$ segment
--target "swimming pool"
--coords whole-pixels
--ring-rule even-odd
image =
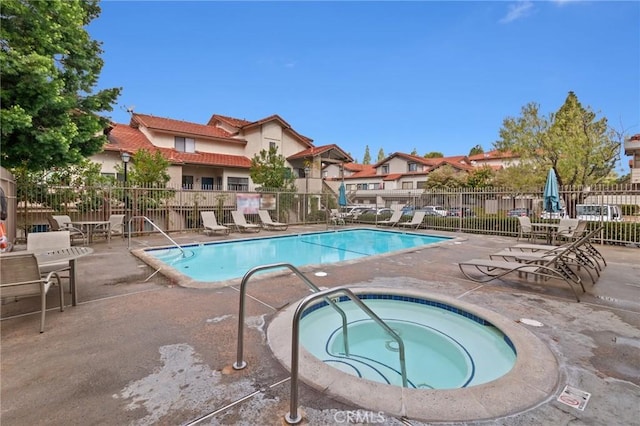
[[[328,396],[372,412],[383,412],[387,415],[409,418],[429,422],[471,422],[498,418],[528,410],[546,400],[555,392],[559,378],[558,364],[553,353],[538,337],[514,320],[477,305],[447,296],[427,292],[416,288],[374,287],[366,285],[362,287],[353,286],[349,289],[357,294],[370,294],[385,298],[393,297],[412,298],[449,307],[444,310],[452,313],[456,310],[474,321],[486,321],[502,332],[509,340],[508,346],[517,354],[513,366],[503,375],[487,382],[453,389],[431,389],[427,387],[402,387],[358,377],[351,372],[347,373],[324,362],[309,351],[305,345],[300,345],[298,372],[301,381]],[[277,314],[267,329],[267,340],[274,355],[287,369],[291,369],[292,347],[292,323],[298,304],[294,303]],[[405,356],[409,357],[405,343]],[[301,328],[300,337],[304,334]]]
[[[453,238],[421,234],[363,228],[324,232],[319,232],[215,242],[196,245],[184,245],[185,256],[176,248],[154,248],[143,250],[148,257],[142,259],[155,266],[171,269],[195,282],[215,282],[241,278],[248,271],[257,266],[276,263],[289,263],[297,267],[326,264],[348,261],[377,255],[422,247],[448,241]]]
[[[456,307],[422,298],[384,294],[360,294],[359,298],[400,336],[405,346],[408,386],[413,388],[434,389],[453,389],[482,384],[496,379],[507,373],[515,364],[516,354],[510,340],[502,331],[486,320]],[[349,321],[348,334],[349,355],[345,355],[345,346],[341,318],[325,301],[308,308],[303,314],[300,326],[300,342],[310,352],[325,363],[354,376],[398,386],[403,385],[398,354],[398,343],[351,301],[343,296],[337,306],[345,312]]]

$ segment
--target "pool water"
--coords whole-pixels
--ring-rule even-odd
[[[508,338],[498,329],[486,321],[452,306],[404,296],[370,295],[359,295],[361,299],[401,337],[405,346],[405,360],[409,387],[428,389],[451,389],[467,387],[495,380],[510,371],[516,361],[516,354]],[[351,301],[342,301],[337,305],[347,313],[348,323],[349,356],[345,356],[341,317],[333,309],[323,303],[307,309],[300,324],[300,342],[307,350],[325,363],[346,373],[371,380],[401,386],[402,381],[397,342]]]
[[[145,250],[148,254],[171,266],[183,274],[197,281],[220,281],[242,277],[248,271],[257,266],[276,263],[289,263],[297,267],[308,265],[335,263],[375,255],[424,246],[449,240],[451,238],[401,232],[367,229],[352,229],[340,231],[323,232],[216,242],[206,244],[182,246],[186,254],[184,258],[177,248],[152,249]]]

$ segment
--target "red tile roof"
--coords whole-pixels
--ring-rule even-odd
[[[211,126],[215,125],[217,121],[222,121],[232,126],[237,128],[241,128],[252,123],[248,120],[235,118],[216,114],[213,114],[207,124]]]
[[[300,134],[292,128],[292,126],[278,115],[276,114],[267,117],[253,122],[243,119],[239,119],[231,117],[214,114],[209,120],[208,125],[214,127],[218,121],[224,122],[241,131],[249,129],[253,127],[260,126],[271,121],[276,121],[283,127],[284,131],[288,132],[303,143],[309,146],[313,146],[313,139]]]
[[[517,158],[520,156],[509,151],[505,151],[493,150],[487,152],[474,155],[468,157],[470,161],[478,161],[496,159],[500,159]]]
[[[249,158],[242,156],[213,153],[196,151],[195,153],[188,153],[180,152],[172,148],[163,148],[154,146],[139,129],[130,126],[125,124],[113,124],[108,133],[108,142],[104,147],[104,151],[116,151],[120,152],[125,151],[134,154],[141,149],[146,149],[152,152],[159,151],[173,164],[194,164],[223,167],[250,168],[252,162]]]
[[[132,115],[131,120],[132,126],[140,125],[153,130],[158,130],[180,135],[180,134],[200,137],[224,139],[229,142],[247,144],[244,140],[232,138],[230,133],[221,128],[213,126],[200,124],[184,121],[136,113]]]
[[[287,160],[291,160],[317,156],[329,151],[334,150],[338,151],[338,153],[346,158],[350,161],[352,158],[338,146],[334,144],[327,145],[316,147],[311,147],[309,148],[287,157]],[[348,162],[344,165],[349,164]]]

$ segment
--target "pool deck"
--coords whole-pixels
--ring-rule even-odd
[[[208,289],[179,287],[154,271],[129,252],[126,240],[115,239],[93,243],[94,253],[78,260],[78,305],[61,312],[56,308],[57,290],[49,292],[45,332],[38,333],[37,297],[3,304],[0,347],[1,425],[281,425],[290,408],[290,374],[272,354],[267,341],[267,327],[278,313],[310,293],[290,272],[257,278],[248,285],[244,355],[249,367],[236,372],[231,366],[236,360],[239,285]],[[346,285],[401,288],[432,293],[489,309],[523,327],[547,345],[556,360],[559,373],[551,393],[537,405],[490,420],[467,421],[462,424],[538,425],[555,424],[629,425],[640,424],[640,248],[598,246],[608,263],[595,287],[588,283],[580,304],[576,302],[570,289],[564,283],[525,281],[512,277],[482,285],[468,280],[459,271],[457,262],[484,257],[516,243],[514,238],[420,230],[424,233],[459,237],[463,240],[408,252],[301,270],[318,286],[327,288]],[[399,425],[434,424],[440,420],[458,424],[435,415],[428,423],[359,407],[301,383],[298,398],[304,425],[323,425],[360,423]],[[566,384],[592,395],[583,411],[557,400]],[[186,233],[170,235],[181,244],[249,237],[236,232],[227,237]],[[132,238],[132,249],[165,245],[161,235]],[[475,402],[452,398],[433,407],[433,412],[454,412],[462,405]],[[286,234],[322,230],[324,226],[291,226]],[[542,322],[541,328],[517,323],[521,318]],[[511,404],[511,395],[505,395],[495,405]],[[251,238],[284,233],[263,231]],[[323,278],[312,275],[319,270],[328,273]],[[371,392],[377,398],[386,398],[383,392]],[[430,401],[425,401],[425,410],[431,410]]]

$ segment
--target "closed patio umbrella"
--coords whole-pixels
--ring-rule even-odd
[[[347,205],[346,189],[345,188],[344,182],[342,182],[339,188],[339,190],[338,205],[342,207]]]
[[[560,212],[562,209],[559,192],[559,188],[557,178],[555,172],[553,168],[551,168],[548,173],[543,195],[543,206],[545,212],[554,213]]]

